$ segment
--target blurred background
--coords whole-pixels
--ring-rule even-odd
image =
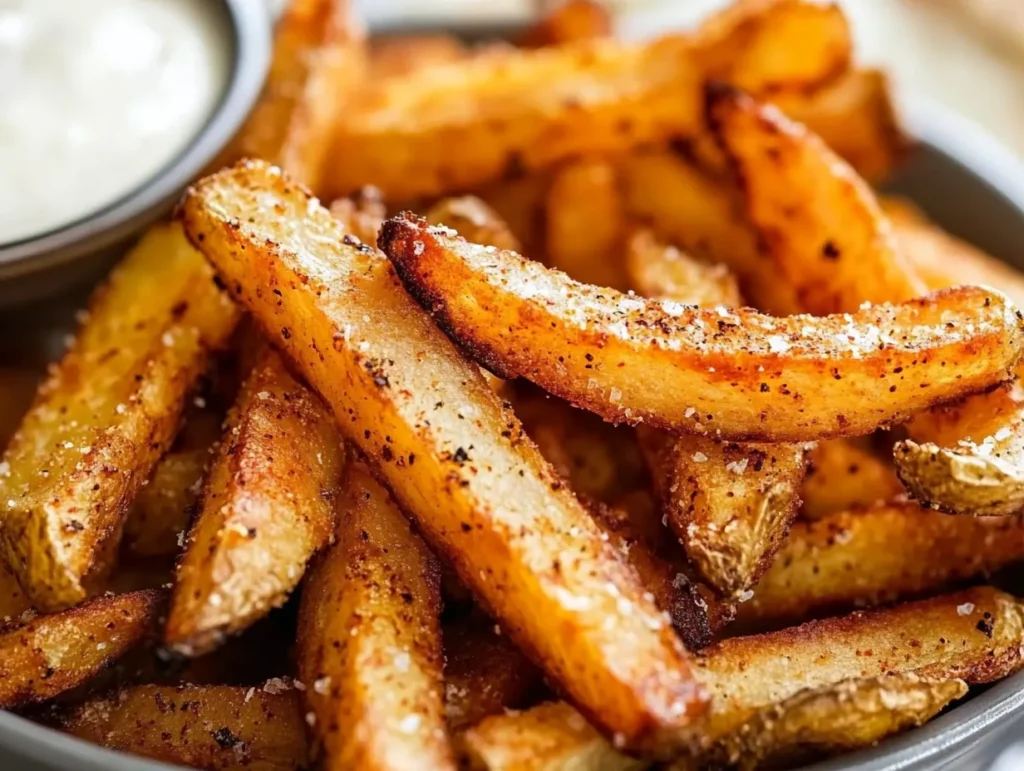
[[[884,66],[893,74],[898,90],[933,100],[967,117],[1024,158],[1024,0],[840,0],[853,22],[860,47],[859,57],[862,62]],[[554,2],[542,0],[362,0],[363,11],[374,23],[385,26],[415,26],[439,24],[445,19],[458,18],[482,24],[518,23]],[[645,36],[692,24],[710,12],[727,4],[727,0],[606,0],[615,9],[620,29],[626,35]]]

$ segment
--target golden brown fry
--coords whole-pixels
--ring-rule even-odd
[[[317,188],[340,110],[361,83],[366,71],[365,32],[353,9],[351,0],[290,0],[276,28],[271,68],[257,104],[238,135],[213,169],[247,156],[276,162],[310,187]],[[342,192],[347,195],[358,186]]]
[[[533,23],[520,37],[519,44],[524,47],[538,47],[562,45],[582,41],[608,37],[612,34],[614,20],[608,8],[596,0],[566,0]]]
[[[777,0],[732,24],[717,24],[714,35],[675,36],[637,45],[603,40],[482,57],[385,81],[373,99],[348,114],[339,130],[324,180],[330,194],[344,194],[368,182],[379,185],[389,199],[408,200],[466,190],[495,181],[512,171],[545,169],[569,158],[618,152],[642,144],[703,132],[700,90],[705,77],[717,77],[758,92],[780,85],[809,88],[827,81],[849,65],[850,33],[838,9],[800,0]]]
[[[189,234],[204,250],[262,325],[331,405],[346,437],[366,453],[405,509],[415,517],[428,541],[448,558],[460,576],[518,645],[608,733],[620,733],[629,745],[659,752],[673,751],[690,741],[689,722],[704,704],[688,673],[685,652],[628,570],[601,539],[597,528],[524,435],[518,421],[498,400],[480,375],[405,294],[389,262],[371,247],[344,242],[341,226],[294,184],[264,163],[246,163],[208,178],[190,191],[179,208]]]
[[[914,673],[930,679],[962,679],[972,685],[990,682],[1016,671],[1022,664],[1022,640],[1024,636],[1024,606],[1016,599],[988,586],[876,611],[855,613],[845,617],[820,620],[772,633],[727,639],[702,652],[700,676],[714,695],[704,735],[709,742],[733,732],[762,709],[781,702],[807,689],[816,689],[854,678],[871,678],[889,674]]]
[[[291,689],[280,691],[276,681],[270,681],[265,687],[137,685],[125,688],[107,697],[91,699],[75,708],[62,722],[62,729],[75,736],[108,748],[179,765],[228,771],[298,771],[308,767],[308,754],[298,693]]]
[[[443,663],[439,615],[441,607],[438,564],[387,492],[378,485],[362,463],[356,463],[347,475],[345,495],[339,506],[338,541],[313,570],[305,586],[300,613],[297,657],[299,674],[306,685],[305,699],[315,718],[313,732],[324,769],[375,769],[454,768],[445,725],[442,679]]]
[[[502,249],[521,249],[518,240],[509,227],[497,212],[481,199],[474,196],[464,196],[444,199],[436,203],[427,213],[426,218],[434,224],[445,225],[456,230],[469,241]],[[376,243],[376,238],[371,243]]]
[[[707,117],[714,133],[732,163],[745,195],[747,212],[776,276],[774,283],[784,288],[767,308],[775,312],[825,314],[856,311],[863,303],[900,302],[924,294],[924,285],[917,280],[899,252],[894,236],[869,187],[810,130],[785,118],[774,106],[760,104],[747,94],[720,85],[707,90]]]
[[[428,68],[460,61],[469,57],[471,53],[465,44],[453,35],[436,33],[438,34],[402,34],[378,36],[373,39],[370,46],[368,69],[366,79],[367,83],[376,84],[387,78],[407,76]]]
[[[9,369],[0,369],[0,448],[5,447],[17,428],[31,404],[39,379],[37,374],[27,370]]]
[[[139,642],[150,632],[157,615],[161,594],[152,590],[100,597],[72,609],[26,621],[24,625],[0,635],[0,707],[6,709],[47,700],[84,683]]]
[[[992,290],[964,287],[895,305],[878,305],[851,315],[771,317],[748,309],[697,309],[670,301],[646,300],[582,284],[511,252],[496,251],[466,243],[450,230],[431,226],[408,212],[385,222],[379,241],[409,291],[462,348],[498,376],[522,376],[578,406],[594,411],[611,422],[645,423],[682,432],[713,435],[728,440],[753,439],[795,442],[823,437],[864,434],[931,406],[1004,381],[1024,348],[1024,320],[1006,298]]]
[[[523,706],[540,684],[540,673],[501,631],[500,627],[489,620],[478,617],[471,618],[446,626],[444,631],[445,681],[445,711],[449,729],[455,731],[478,722],[491,715]]]
[[[633,231],[627,240],[625,268],[631,288],[643,297],[672,299],[683,304],[739,306],[743,305],[736,278],[722,263],[711,264],[698,261],[676,248],[660,242],[650,230],[641,228]]]
[[[83,600],[94,577],[100,577],[110,567],[131,501],[175,436],[188,392],[206,368],[210,351],[226,344],[238,312],[214,283],[211,269],[185,240],[178,224],[153,227],[97,293],[73,344],[42,385],[34,403],[0,463],[0,499],[6,501],[0,534],[4,556],[29,596],[39,609],[62,609]]]
[[[331,541],[335,518],[334,502],[346,456],[331,414],[317,397],[291,377],[279,355],[267,346],[257,357],[226,426],[225,435],[205,486],[203,504],[192,527],[179,563],[164,639],[176,652],[192,657],[209,651],[227,636],[237,633],[285,601],[299,581],[311,556]]]
[[[579,281],[624,290],[628,283],[622,258],[626,221],[614,165],[606,159],[592,157],[569,162],[555,171],[547,196],[546,207],[546,256],[549,264]]]
[[[542,256],[544,236],[544,209],[548,187],[550,183],[549,174],[539,173],[496,183],[478,190],[475,194],[491,207],[501,218],[521,245],[524,254]]]
[[[141,557],[157,557],[174,555],[179,551],[198,499],[211,450],[207,449],[173,451],[164,456],[157,465],[148,484],[139,491],[125,524],[123,544],[129,552]]]
[[[863,511],[841,512],[813,521],[797,522],[773,564],[754,591],[753,599],[740,606],[740,618],[745,621],[794,622],[816,615],[884,603],[939,590],[961,581],[987,575],[1024,557],[1024,520],[1017,518],[957,518],[922,509],[913,503],[883,505]]]
[[[890,500],[904,491],[892,465],[855,440],[840,439],[820,442],[811,452],[808,472],[801,491],[803,502],[801,513],[805,518],[816,519],[852,509]]]
[[[571,706],[563,702],[546,702],[524,711],[495,715],[464,731],[456,738],[462,767],[476,771],[564,771],[568,769],[599,769],[603,771],[638,771],[649,766],[649,762],[625,755],[618,751]]]
[[[15,575],[6,564],[0,561],[0,629],[7,627],[13,621],[19,620],[20,615],[31,609],[31,604]]]
[[[358,238],[366,243],[375,243],[379,229],[387,215],[386,209],[379,190],[371,186],[366,186],[355,192],[351,197],[334,200],[329,207],[332,215],[340,221]]]

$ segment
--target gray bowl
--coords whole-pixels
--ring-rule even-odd
[[[948,230],[1024,270],[1024,166],[970,123],[928,106],[910,104],[905,111],[909,130],[921,140],[921,148],[888,190],[910,197]],[[934,769],[981,770],[1024,722],[1024,671],[980,692],[928,724],[872,748],[812,766],[813,771],[893,771]],[[171,766],[111,752],[32,723],[16,715],[0,711],[0,768],[34,771],[168,771]],[[36,363],[41,350],[54,350],[44,345],[67,331],[68,317],[57,318],[43,309],[30,313],[0,316],[0,324],[17,323],[27,334],[19,339],[33,341],[20,347],[21,354],[0,345],[0,364]]]
[[[266,4],[257,0],[193,0],[209,4],[233,65],[217,107],[191,142],[162,169],[140,186],[100,209],[50,231],[14,242],[0,244],[0,308],[24,304],[93,281],[107,271],[135,235],[170,209],[186,185],[210,163],[240,127],[258,97],[270,61],[272,24]]]

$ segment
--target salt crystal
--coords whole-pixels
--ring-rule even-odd
[[[974,610],[976,606],[972,603],[965,603],[957,606],[957,611],[959,616],[965,616],[970,615]]]
[[[411,714],[402,719],[399,725],[399,730],[407,734],[414,733],[419,727],[421,723],[421,719],[419,715]]]
[[[692,456],[692,461],[699,463],[703,463],[707,461],[708,457],[704,453],[697,451]]]
[[[748,459],[744,458],[737,461],[734,461],[726,464],[726,469],[733,473],[740,475],[744,473],[748,464]]]
[[[326,695],[329,691],[331,680],[330,676],[325,676],[314,680],[313,687],[314,692],[320,695]]]
[[[394,657],[394,665],[397,670],[404,673],[409,671],[411,662],[411,656],[406,652],[402,652]]]

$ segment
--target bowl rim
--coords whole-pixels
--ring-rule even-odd
[[[184,188],[212,162],[241,126],[257,99],[270,64],[272,25],[268,4],[251,0],[220,0],[208,12],[222,16],[214,22],[224,24],[233,57],[223,88],[221,99],[189,142],[152,175],[118,197],[75,219],[37,234],[0,245],[0,280],[12,279],[41,271],[100,252],[124,240],[152,222],[170,206]],[[205,4],[211,0],[191,0]]]
[[[922,771],[939,761],[946,763],[958,758],[1024,713],[1024,671],[1020,671],[926,724],[869,748],[805,767],[803,771]],[[960,166],[1003,198],[1024,217],[1024,164],[1009,150],[974,123],[927,100],[899,98],[903,122],[910,135]],[[0,751],[12,753],[14,757],[55,769],[74,768],[84,771],[171,771],[182,767],[106,749],[30,721],[13,713],[0,710]]]

